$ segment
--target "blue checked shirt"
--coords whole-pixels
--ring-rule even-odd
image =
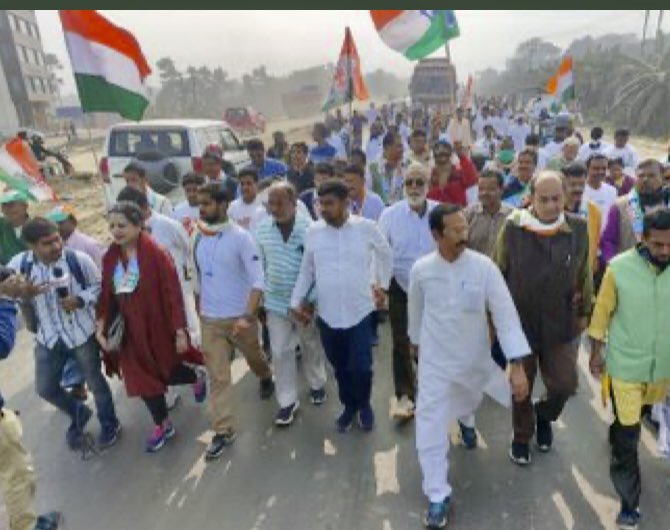
[[[257,227],[255,234],[256,240],[261,253],[265,276],[264,305],[266,310],[286,316],[289,310],[291,296],[299,273],[304,252],[304,239],[306,231],[312,222],[309,218],[297,212],[293,229],[287,241],[285,242],[280,231],[272,217],[265,218]]]

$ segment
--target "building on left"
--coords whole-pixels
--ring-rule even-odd
[[[21,127],[47,130],[53,122],[53,104],[57,97],[59,88],[55,79],[48,67],[34,10],[0,10],[0,132],[4,135],[13,135]]]

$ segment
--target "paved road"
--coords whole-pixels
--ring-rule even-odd
[[[34,395],[30,338],[24,334],[12,358],[0,365],[0,379],[10,406],[21,409],[26,441],[36,460],[39,508],[60,508],[67,516],[67,530],[114,529],[141,530],[174,530],[188,528],[203,530],[403,530],[420,528],[420,513],[424,506],[418,465],[413,445],[413,425],[398,429],[387,419],[391,380],[389,329],[382,328],[382,345],[377,349],[374,400],[379,422],[374,432],[337,434],[332,424],[339,407],[333,398],[319,410],[305,403],[295,425],[284,431],[272,426],[275,402],[259,402],[257,382],[242,360],[235,360],[236,399],[242,427],[237,443],[219,461],[205,465],[202,456],[209,435],[204,411],[185,390],[181,407],[172,415],[179,435],[157,455],[143,453],[143,441],[150,425],[149,415],[138,400],[129,400],[117,382],[114,387],[124,433],[119,445],[101,456],[85,462],[64,447],[65,418]],[[453,528],[461,530],[490,529],[591,530],[610,529],[616,506],[607,473],[606,417],[596,399],[595,389],[584,376],[579,393],[570,403],[557,432],[555,452],[537,457],[534,467],[522,470],[509,463],[506,454],[510,431],[509,412],[487,401],[477,415],[483,446],[472,453],[457,445],[452,451],[452,479],[455,489]],[[667,528],[670,465],[651,456],[651,438],[646,434],[641,456],[645,481],[642,507],[648,529]]]

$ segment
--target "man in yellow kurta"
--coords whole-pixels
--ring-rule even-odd
[[[644,216],[642,241],[638,246],[621,254],[611,261],[603,279],[588,332],[592,343],[590,370],[595,377],[604,376],[603,397],[612,397],[615,420],[610,429],[611,458],[610,473],[613,484],[621,499],[621,510],[617,518],[618,529],[638,529],[640,515],[638,510],[641,487],[638,451],[642,405],[663,402],[670,386],[670,336],[667,332],[667,324],[670,320],[670,227],[670,209],[664,208]],[[602,352],[607,339],[607,358],[605,363]]]

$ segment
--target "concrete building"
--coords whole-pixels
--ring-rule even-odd
[[[53,118],[52,103],[56,97],[58,89],[47,66],[34,10],[0,10],[0,85],[0,105],[4,108],[0,110],[0,130],[6,134],[13,134],[18,127],[28,127],[42,130],[47,129]]]

